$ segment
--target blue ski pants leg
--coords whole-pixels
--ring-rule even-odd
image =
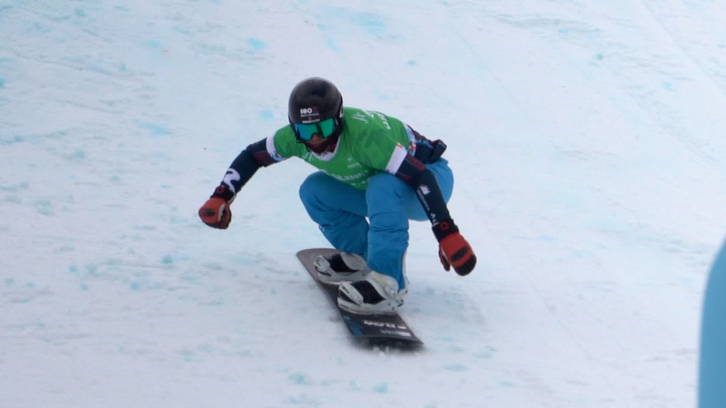
[[[336,249],[361,255],[366,259],[370,268],[397,279],[400,290],[406,286],[403,268],[403,258],[408,246],[409,237],[408,232],[409,220],[424,221],[428,218],[413,189],[402,180],[388,173],[380,173],[372,177],[366,190],[359,190],[335,179],[322,172],[315,172],[302,183],[300,190],[300,197],[311,219],[316,222],[326,238]],[[435,163],[427,165],[434,175],[447,202],[450,198],[453,190],[453,174],[445,159],[440,159]]]

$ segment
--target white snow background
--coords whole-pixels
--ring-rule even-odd
[[[701,0],[523,1],[389,1],[0,0],[0,407],[498,407],[687,407],[695,405],[701,301],[707,273],[726,231],[726,2]],[[295,259],[296,250],[327,244],[298,201],[298,185],[314,169],[296,158],[259,171],[234,202],[232,226],[225,232],[207,228],[196,214],[241,149],[287,124],[287,98],[294,84],[309,76],[324,76],[337,84],[347,105],[382,111],[401,119],[432,139],[445,139],[457,182],[449,209],[479,257],[478,269],[466,278],[442,271],[428,222],[412,224],[407,266],[411,291],[401,313],[427,345],[415,353],[355,347],[329,302]]]

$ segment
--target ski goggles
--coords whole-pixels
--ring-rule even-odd
[[[336,118],[329,118],[319,122],[306,124],[295,123],[293,127],[297,137],[304,141],[310,141],[316,133],[318,135],[323,139],[331,136],[335,132],[337,123]]]

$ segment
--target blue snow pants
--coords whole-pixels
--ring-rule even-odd
[[[726,407],[726,244],[725,242],[713,265],[709,277],[705,292],[703,307],[699,371],[698,408],[719,408]]]
[[[311,219],[318,224],[321,231],[335,249],[363,256],[371,269],[392,277],[398,281],[400,291],[406,286],[404,271],[403,258],[408,247],[409,237],[409,220],[424,221],[428,218],[412,187],[394,175],[387,173],[380,173],[372,177],[366,190],[360,190],[341,182],[322,172],[316,172],[307,177],[300,188],[300,197]],[[434,174],[446,202],[450,199],[453,189],[453,174],[446,159],[442,158],[425,166]]]

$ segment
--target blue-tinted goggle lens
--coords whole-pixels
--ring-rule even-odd
[[[308,124],[294,124],[295,132],[299,138],[305,141],[310,141],[316,133],[322,138],[326,138],[330,136],[334,133],[336,126],[336,122],[334,118],[329,118],[319,122]]]

